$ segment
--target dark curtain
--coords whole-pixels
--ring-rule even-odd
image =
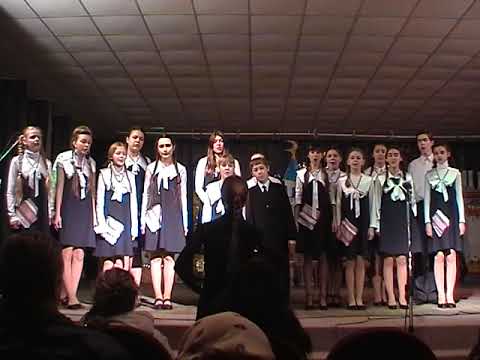
[[[25,126],[26,122],[27,108],[27,90],[25,81],[5,79],[0,79],[0,112],[1,126],[0,147],[2,155],[12,143],[15,141],[19,134],[18,131]],[[11,153],[3,159],[0,165],[0,173],[2,180],[0,190],[1,202],[0,217],[1,221],[0,228],[0,242],[7,236],[8,232],[6,213],[6,199],[5,195],[7,174],[10,159],[17,152],[14,148]]]

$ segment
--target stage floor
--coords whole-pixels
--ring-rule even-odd
[[[457,290],[457,295],[460,299],[455,309],[440,309],[434,304],[415,305],[413,323],[415,334],[432,347],[439,358],[444,359],[464,359],[478,339],[480,320],[480,276],[469,276]],[[344,308],[330,308],[326,310],[303,310],[304,293],[302,288],[294,288],[291,295],[292,306],[300,321],[311,337],[314,345],[313,359],[323,359],[335,342],[344,336],[358,329],[392,327],[405,328],[406,310],[391,310],[385,307],[377,307],[372,305],[371,288],[365,288],[365,295],[366,303],[370,305],[364,311],[354,311]],[[176,347],[184,331],[194,323],[196,312],[196,305],[197,296],[180,283],[175,285],[173,297],[175,307],[171,310],[154,310],[151,306],[145,305],[140,306],[139,310],[151,312],[154,317],[156,325],[169,339],[172,347]],[[88,309],[91,302],[93,286],[83,283],[79,296],[86,305],[85,309],[77,310],[62,310],[62,312],[77,322]],[[153,302],[151,295],[151,284],[146,284],[141,288],[143,298],[147,301]]]

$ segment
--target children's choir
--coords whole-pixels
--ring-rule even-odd
[[[431,133],[423,132],[416,137],[421,155],[407,167],[400,146],[375,144],[372,153],[373,162],[365,170],[366,156],[360,148],[352,148],[345,156],[345,172],[341,170],[343,158],[338,148],[322,149],[316,145],[309,146],[305,167],[297,169],[293,209],[284,183],[269,173],[269,163],[263,154],[254,154],[250,161],[251,178],[247,181],[248,199],[242,214],[263,233],[263,246],[284,282],[285,301],[289,301],[290,276],[289,263],[289,243],[296,240],[296,251],[304,255],[305,309],[323,309],[340,304],[340,290],[343,275],[347,292],[345,303],[352,310],[366,308],[363,295],[366,274],[371,273],[375,305],[386,305],[390,308],[406,308],[409,300],[406,291],[409,254],[428,253],[434,258],[434,273],[440,308],[455,307],[454,295],[457,253],[462,251],[465,220],[460,171],[452,166],[451,151],[447,144],[434,144]],[[64,271],[61,301],[72,310],[82,307],[77,296],[86,248],[94,248],[93,254],[101,261],[103,271],[115,266],[131,271],[139,285],[145,252],[149,254],[155,309],[172,309],[175,256],[184,248],[189,227],[187,209],[187,168],[176,160],[174,139],[165,134],[158,137],[155,144],[155,162],[141,154],[146,135],[140,127],[132,128],[124,142],[115,142],[109,147],[106,166],[97,173],[96,162],[89,156],[94,134],[87,126],[78,126],[71,134],[70,149],[59,154],[53,165],[44,155],[41,129],[29,125],[20,134],[18,154],[10,162],[6,195],[8,221],[12,231],[49,231],[50,224],[56,229],[63,248]],[[221,196],[222,181],[233,174],[241,175],[239,163],[226,149],[222,132],[213,132],[209,139],[207,155],[198,161],[195,171],[195,191],[202,205],[197,222],[204,223],[215,221],[225,213]]]

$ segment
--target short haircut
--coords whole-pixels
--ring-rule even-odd
[[[250,161],[250,170],[252,170],[254,166],[262,164],[267,167],[269,167],[269,164],[265,157],[261,158],[256,158]]]
[[[433,139],[433,135],[431,131],[424,129],[418,132],[417,133],[415,138],[418,139],[418,136],[425,134],[429,139],[430,140],[432,141]]]
[[[219,166],[221,165],[225,166],[227,164],[231,164],[229,165],[235,166],[235,160],[231,154],[227,153],[218,158],[217,163]]]

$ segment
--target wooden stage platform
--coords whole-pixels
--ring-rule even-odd
[[[470,350],[479,338],[480,318],[480,277],[474,276],[467,279],[457,291],[457,295],[461,298],[455,309],[440,309],[434,304],[414,305],[414,333],[431,347],[440,359],[450,360],[465,359]],[[343,308],[331,308],[325,311],[319,310],[303,310],[303,288],[294,288],[292,292],[292,305],[301,322],[310,335],[314,346],[314,353],[311,359],[324,359],[333,344],[346,335],[359,329],[392,327],[405,328],[406,310],[391,310],[385,307],[376,307],[372,305],[363,311],[354,311]],[[140,306],[139,310],[151,312],[155,318],[157,327],[168,337],[172,347],[176,348],[179,340],[186,329],[193,324],[196,312],[196,295],[181,284],[177,284],[173,293],[174,306],[173,310],[155,310],[147,305]],[[91,287],[83,284],[80,294],[80,298],[86,305],[86,309],[78,310],[61,310],[68,316],[77,322],[88,309],[91,298]],[[149,284],[145,284],[142,288],[142,296],[147,301],[153,301]],[[371,289],[367,288],[365,298],[371,305]]]

